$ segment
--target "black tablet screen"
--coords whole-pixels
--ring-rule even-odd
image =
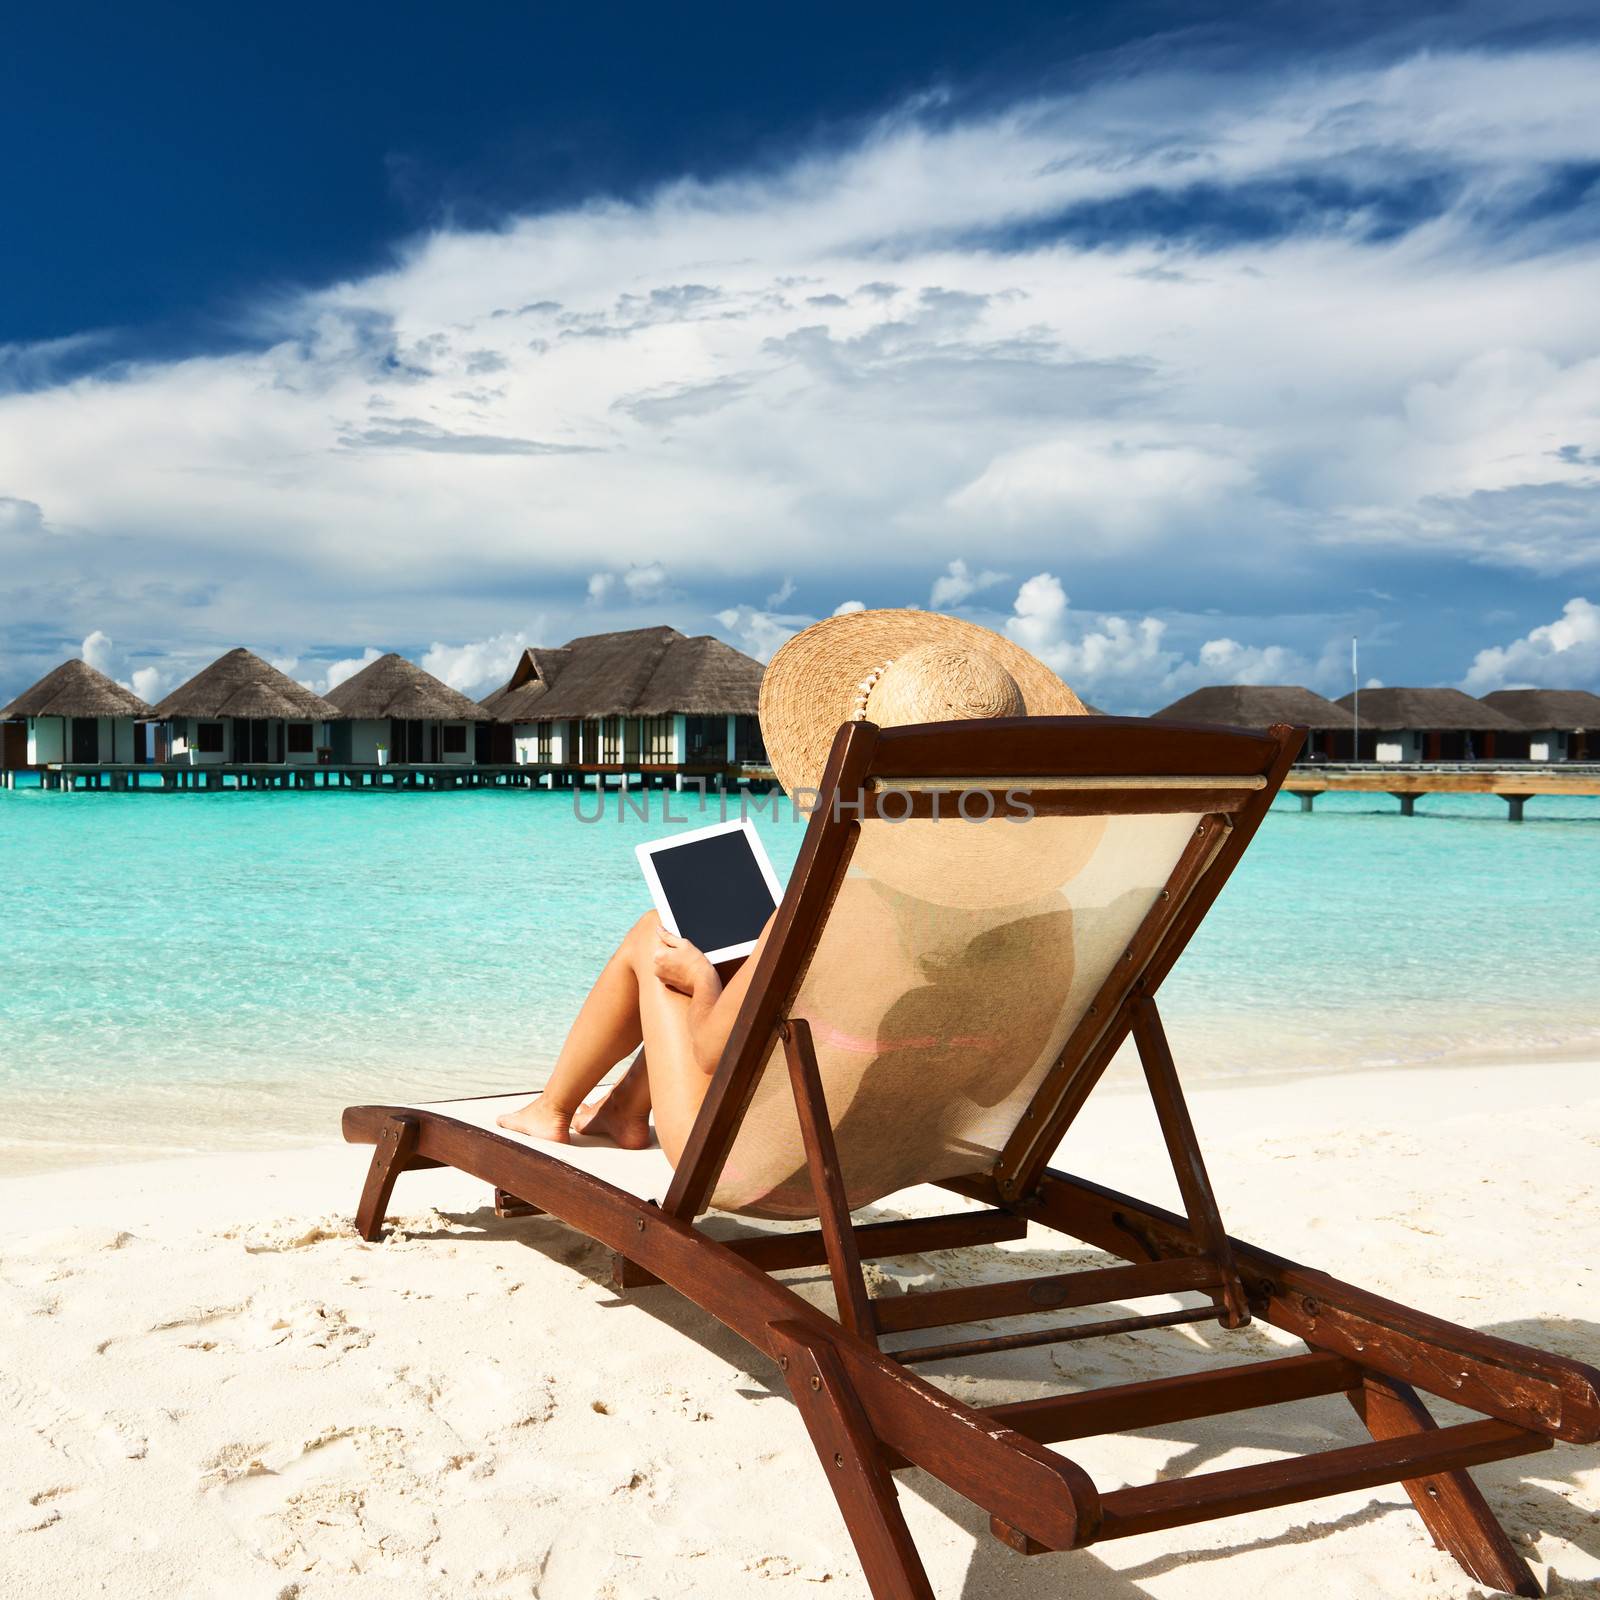
[[[654,868],[681,935],[705,952],[756,940],[776,905],[744,831],[731,831],[651,853]]]

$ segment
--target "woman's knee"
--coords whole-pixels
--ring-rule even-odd
[[[639,918],[624,937],[621,948],[633,955],[646,950],[653,951],[658,938],[659,919],[657,913],[652,910]]]

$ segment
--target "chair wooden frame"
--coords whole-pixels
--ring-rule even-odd
[[[1600,1373],[1576,1362],[1436,1320],[1229,1237],[1224,1230],[1156,1007],[1154,994],[1254,834],[1299,749],[1305,730],[1278,726],[1264,734],[1101,717],[934,724],[885,731],[863,721],[840,728],[794,873],[710,1089],[663,1203],[645,1201],[558,1159],[439,1112],[398,1106],[352,1106],[342,1119],[346,1140],[376,1145],[356,1219],[361,1236],[376,1240],[398,1174],[444,1164],[484,1178],[502,1215],[549,1214],[610,1249],[618,1288],[668,1284],[776,1361],[793,1394],[876,1598],[902,1600],[932,1593],[899,1507],[893,1471],[919,1466],[988,1512],[994,1534],[1023,1554],[1052,1551],[1380,1484],[1403,1483],[1432,1537],[1479,1582],[1524,1596],[1539,1586],[1466,1473],[1469,1466],[1600,1437]],[[1059,813],[1201,812],[1203,819],[1151,912],[1047,1075],[991,1171],[943,1184],[981,1210],[859,1226],[852,1219],[808,1024],[787,1014],[850,858],[860,819],[928,806],[958,780],[960,789],[1029,787],[1036,810]],[[1254,1317],[1302,1339],[1305,1354],[985,1408],[963,1405],[909,1369],[921,1364],[1204,1319],[1237,1329]],[[1343,1392],[1372,1436],[1369,1443],[1101,1494],[1087,1472],[1048,1444]],[[781,1041],[805,1144],[819,1224],[816,1230],[720,1241],[698,1226],[775,1041]],[[1049,1158],[1121,1043],[1133,1036],[1187,1214],[1181,1216],[1048,1167]],[[861,1261],[1015,1239],[1032,1224],[1119,1257],[1122,1266],[872,1299]],[[1198,1290],[1204,1305],[884,1351],[884,1335]],[[770,1275],[786,1268],[827,1265],[835,1292],[837,1321]],[[1478,1420],[1438,1426],[1418,1391],[1479,1412]]]

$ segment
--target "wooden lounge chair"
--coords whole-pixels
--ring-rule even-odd
[[[544,1212],[610,1248],[618,1287],[668,1284],[776,1361],[804,1419],[875,1597],[932,1594],[898,1504],[894,1470],[919,1466],[988,1512],[995,1535],[1023,1554],[1051,1551],[1399,1481],[1434,1538],[1480,1583],[1527,1596],[1540,1589],[1464,1469],[1600,1434],[1600,1374],[1577,1363],[1439,1321],[1232,1238],[1223,1229],[1156,1008],[1155,993],[1246,847],[1299,748],[1304,730],[1242,731],[1075,717],[840,729],[792,880],[686,1150],[674,1172],[660,1153],[539,1144],[494,1130],[495,1101],[347,1109],[344,1137],[377,1145],[356,1219],[361,1235],[376,1239],[398,1173],[445,1164],[484,1178],[504,1214]],[[918,1365],[1206,1319],[1236,1329],[1256,1317],[1304,1341],[1305,1354],[979,1409],[960,1403],[914,1372]],[[1343,1392],[1373,1437],[1360,1445],[1106,1492],[1051,1444]],[[1187,1214],[1179,1215],[1050,1168],[1048,1161],[1121,1042],[1133,1035]],[[1123,1264],[1050,1276],[871,1297],[861,1261],[1016,1239],[1032,1224],[1084,1242]],[[929,1181],[982,1205],[958,1214],[856,1225],[851,1214],[881,1196]],[[699,1220],[709,1208],[818,1224],[719,1241]],[[770,1273],[826,1264],[838,1314],[830,1319]],[[1182,1295],[1195,1305],[1036,1325],[1040,1313]],[[1018,1316],[1035,1319],[1020,1329],[884,1349],[882,1339]],[[1419,1390],[1478,1414],[1439,1426]],[[1037,815],[1011,822],[1020,790]]]

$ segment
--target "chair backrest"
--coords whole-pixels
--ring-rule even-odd
[[[841,728],[794,877],[667,1203],[682,1215],[710,1205],[760,1216],[800,1218],[818,1213],[778,1027],[788,1017],[808,1022],[851,1208],[910,1185],[996,1171],[1047,1136],[1056,1143],[1074,1079],[1108,1057],[1126,1031],[1130,999],[1159,985],[1254,830],[1299,745],[1299,729],[1256,734],[1095,717],[940,724],[883,730],[861,723]]]

